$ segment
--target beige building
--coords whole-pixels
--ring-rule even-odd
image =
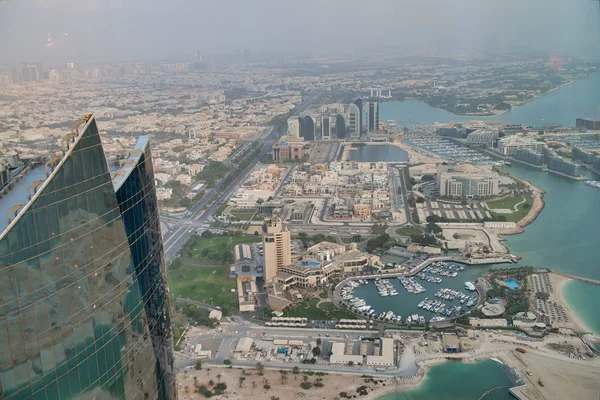
[[[370,217],[372,212],[370,204],[366,204],[356,203],[358,204],[354,204],[353,208],[354,216],[357,217]]]
[[[439,190],[440,196],[467,198],[495,196],[499,194],[499,174],[493,170],[491,166],[487,165],[476,166],[471,164],[457,164],[455,165],[439,165],[437,169],[436,183]]]
[[[394,338],[381,338],[381,347],[380,354],[375,354],[371,356],[366,356],[366,364],[372,366],[385,366],[389,367],[394,366]]]
[[[265,282],[270,283],[276,275],[277,270],[292,263],[291,256],[291,236],[288,228],[284,225],[279,217],[273,217],[263,224],[263,237],[264,259],[264,264]]]
[[[346,364],[350,363],[357,364],[362,364],[363,360],[363,356],[359,355],[347,354],[346,349],[346,344],[342,342],[333,342],[331,349],[330,364]]]
[[[353,244],[348,251],[345,245],[334,243],[324,241],[307,249],[307,251],[298,257],[295,257],[292,264],[280,267],[277,273],[277,281],[282,289],[286,290],[292,287],[308,288],[326,283],[344,273],[363,271],[364,267],[369,265],[374,266],[380,264],[380,257],[359,251]]]

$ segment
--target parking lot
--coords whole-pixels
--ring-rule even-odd
[[[421,204],[418,204],[419,218],[424,221],[429,216],[433,216],[434,215],[449,221],[483,221],[485,217],[491,220],[492,216],[486,203],[482,202],[472,201],[465,205],[458,202],[447,202],[428,200]]]

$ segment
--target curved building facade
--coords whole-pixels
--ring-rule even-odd
[[[11,172],[13,176],[0,192],[0,213],[10,218],[0,220],[0,338],[3,350],[0,354],[0,397],[6,399],[175,399],[171,332],[161,237],[148,140],[142,137],[133,151],[109,165],[104,153],[94,118],[89,114],[64,142],[65,152],[44,164],[37,162],[22,163]]]

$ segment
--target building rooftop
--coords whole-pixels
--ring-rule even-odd
[[[18,177],[11,179],[7,185],[5,192],[0,199],[0,232],[4,232],[14,218],[15,212],[11,209],[17,205],[22,203],[26,205],[29,201],[30,186],[37,181],[46,179],[46,168],[42,165],[33,165],[29,168],[24,169]],[[23,206],[16,212],[19,213],[26,208]]]
[[[53,173],[46,170],[54,171],[59,164],[70,154],[70,150],[65,150],[65,154],[61,157],[29,160],[21,164],[10,172],[6,184],[2,189],[0,197],[0,237],[4,235],[11,222],[27,208],[34,194],[41,190],[48,179]],[[148,143],[149,137],[142,136],[131,151],[125,154],[111,157],[107,160],[113,181],[113,185],[116,191],[129,175],[142,155]],[[77,141],[93,119],[93,115],[86,115],[86,117],[73,127],[71,133],[66,135],[63,142],[67,143],[73,140]],[[53,165],[49,167],[43,164],[48,160]],[[16,207],[21,204],[21,207]]]
[[[143,154],[149,140],[149,136],[140,136],[134,148],[130,151],[126,153],[112,156],[107,159],[111,173],[114,188],[116,192],[131,173],[137,164],[140,158]]]

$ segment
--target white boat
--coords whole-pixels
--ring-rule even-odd
[[[585,184],[592,187],[600,189],[600,181],[586,181]]]

